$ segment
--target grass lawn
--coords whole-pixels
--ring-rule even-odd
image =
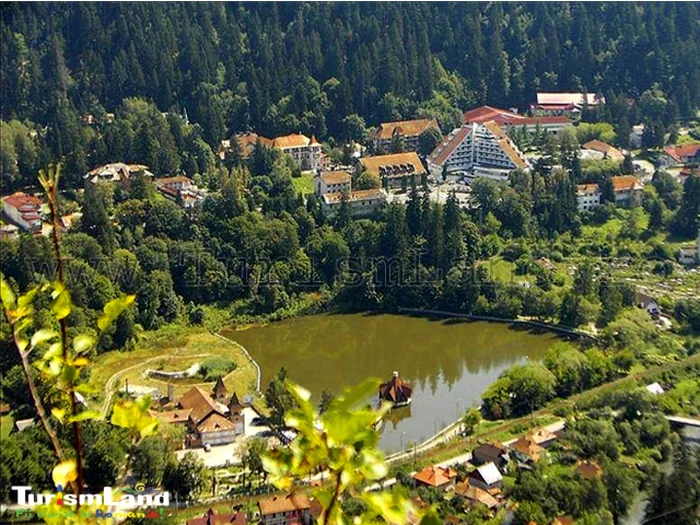
[[[487,270],[487,271],[490,278],[505,283],[513,282],[516,278],[515,271],[515,263],[506,260],[497,255],[480,264]]]
[[[238,345],[226,341],[202,329],[174,326],[167,326],[149,335],[136,350],[129,352],[108,352],[97,357],[93,363],[90,384],[98,390],[97,399],[103,399],[107,390],[120,389],[127,378],[130,385],[157,387],[164,395],[167,391],[167,381],[143,376],[146,369],[160,369],[168,371],[183,370],[212,356],[224,356],[232,358],[237,363],[237,368],[224,377],[224,382],[230,393],[235,391],[239,397],[249,394],[254,394],[257,375],[255,368]],[[206,390],[212,389],[214,383],[195,378],[171,381],[175,387],[175,395],[179,396],[195,384]]]
[[[10,414],[6,414],[8,415],[0,416],[0,439],[3,439],[7,437],[12,429],[14,424],[14,420]]]
[[[292,181],[295,191],[302,193],[304,195],[310,194],[314,192],[313,184],[314,176],[313,172],[303,172],[300,177],[293,177]]]

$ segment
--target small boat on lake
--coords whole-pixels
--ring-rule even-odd
[[[387,401],[392,403],[393,408],[397,408],[407,406],[411,403],[412,387],[400,378],[398,371],[394,371],[392,379],[386,383],[382,383],[379,388],[379,397],[381,401]]]

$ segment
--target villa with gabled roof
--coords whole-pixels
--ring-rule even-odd
[[[417,150],[419,143],[419,136],[428,129],[433,128],[440,129],[436,119],[423,118],[419,119],[391,122],[386,122],[382,123],[370,133],[370,138],[376,150],[383,151],[389,151],[394,140],[400,139],[402,143],[402,150],[408,152]]]

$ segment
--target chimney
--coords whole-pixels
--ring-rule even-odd
[[[168,396],[168,401],[171,402],[174,400],[174,385],[170,383],[169,382],[167,393],[168,391],[167,398]]]

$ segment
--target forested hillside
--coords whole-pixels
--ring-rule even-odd
[[[457,124],[461,110],[478,103],[526,108],[538,89],[602,91],[608,99],[607,113],[599,117],[626,126],[640,115],[628,102],[655,88],[643,116],[668,124],[691,115],[700,102],[700,29],[697,3],[663,3],[474,3],[201,4],[110,4],[84,3],[3,5],[0,44],[3,50],[0,74],[3,120],[17,119],[48,127],[43,139],[52,158],[69,155],[69,167],[77,170],[108,158],[80,131],[80,118],[88,113],[103,120],[105,112],[118,111],[124,98],[141,97],[151,101],[162,111],[176,110],[201,126],[201,138],[212,146],[235,131],[254,129],[266,135],[295,131],[340,139],[354,138],[359,115],[368,124],[421,114],[437,116],[446,130]]]

